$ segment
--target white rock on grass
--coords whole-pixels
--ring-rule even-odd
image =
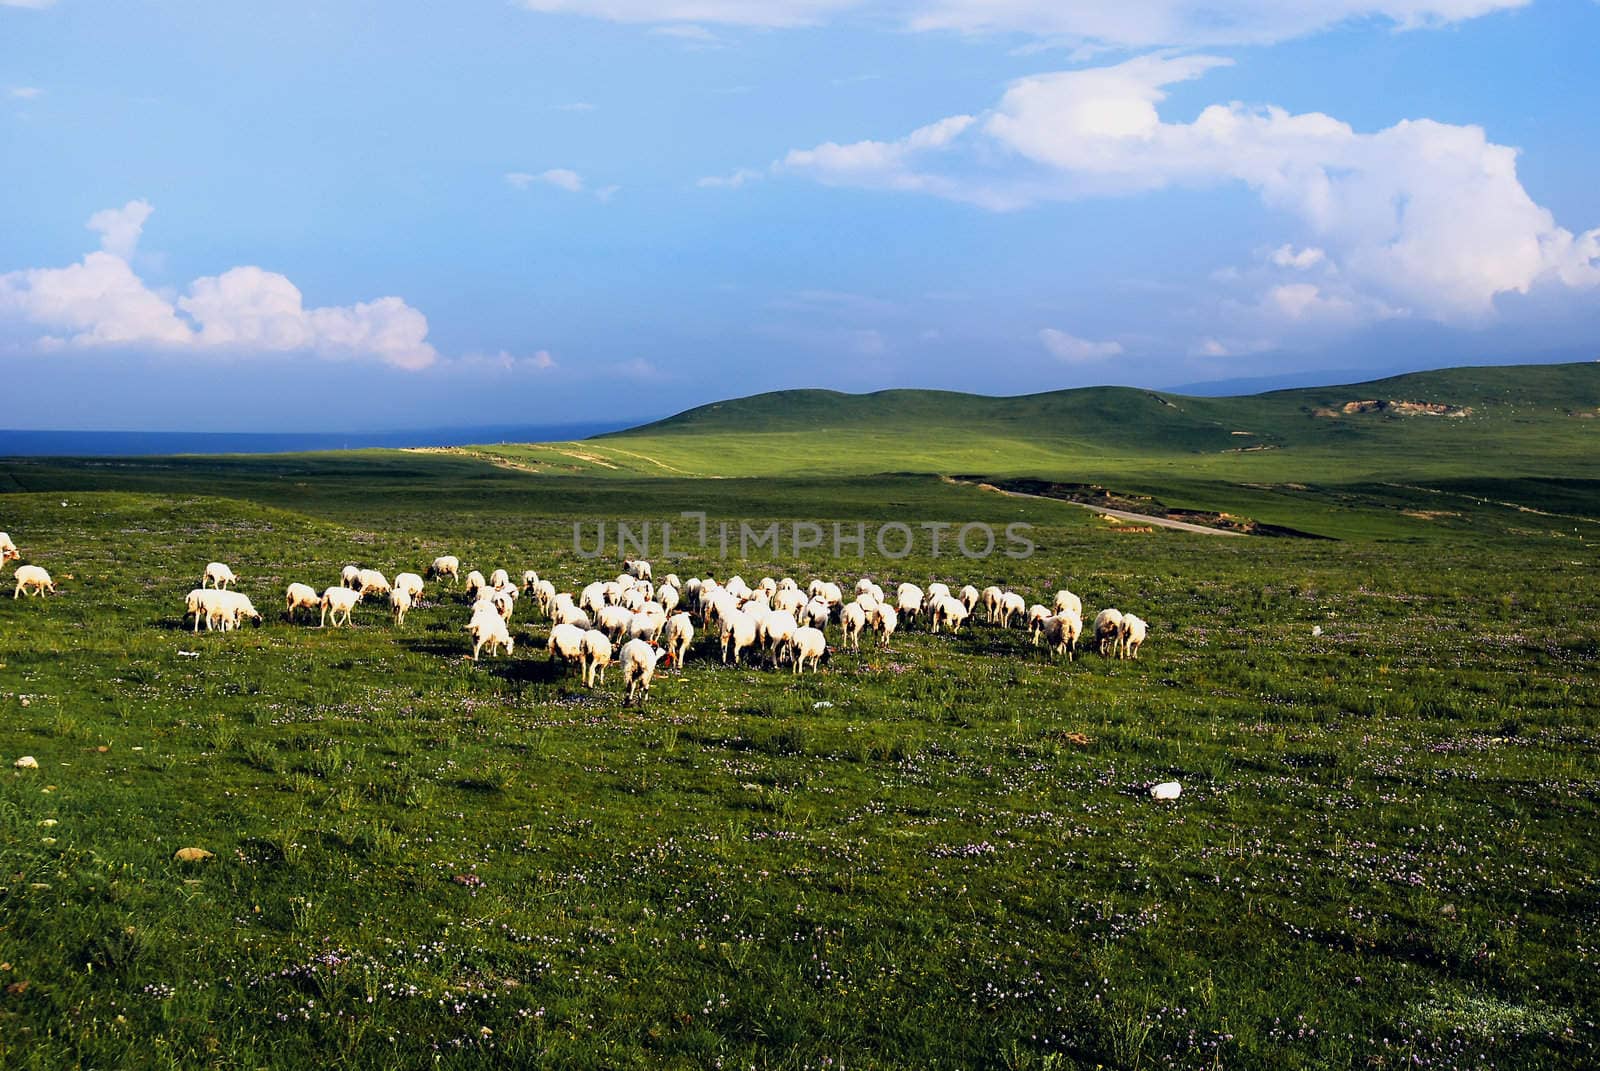
[[[39,769],[39,764],[35,757],[30,755],[25,755],[15,760],[14,767],[18,769]]]
[[[1154,785],[1150,791],[1151,797],[1158,800],[1174,800],[1180,797],[1181,791],[1181,784],[1175,780]]]

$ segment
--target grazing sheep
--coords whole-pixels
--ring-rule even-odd
[[[924,599],[924,591],[919,587],[910,583],[901,583],[896,590],[895,608],[899,614],[904,616],[908,622],[914,619],[916,614],[921,611]]]
[[[468,596],[471,598],[476,595],[477,590],[488,586],[485,578],[481,572],[477,570],[472,570],[467,575],[465,581],[465,585]]]
[[[583,639],[586,629],[573,624],[562,623],[553,626],[547,644],[547,649],[552,661],[558,657],[566,662],[581,665],[583,657],[582,652]]]
[[[680,595],[676,586],[669,584],[664,584],[657,592],[657,598],[666,613],[671,614],[676,608],[680,601]]]
[[[890,638],[898,626],[898,617],[895,609],[887,604],[879,604],[871,616],[870,621],[871,625],[880,634],[880,642],[882,646],[887,646]]]
[[[607,605],[601,608],[595,617],[595,627],[606,634],[613,642],[619,642],[627,632],[632,622],[633,613],[624,607]]]
[[[304,609],[314,612],[318,610],[320,605],[320,597],[314,588],[302,583],[292,583],[286,588],[285,609],[285,617],[292,622],[296,610]]]
[[[743,599],[748,597],[753,593],[741,576],[735,575],[721,586],[731,595],[738,599]]]
[[[831,582],[823,582],[817,594],[812,598],[821,597],[831,609],[842,605],[843,599],[843,593],[839,585]]]
[[[718,613],[721,624],[722,661],[727,665],[731,653],[733,665],[738,665],[742,652],[756,642],[757,622],[747,614],[738,610],[733,610],[725,614]]]
[[[866,625],[867,619],[867,611],[860,598],[842,608],[840,619],[843,647],[859,650],[859,638]]]
[[[1002,589],[997,586],[992,585],[983,589],[980,597],[986,611],[986,619],[990,624],[994,623],[998,616],[1003,595]]]
[[[212,599],[214,594],[214,590],[201,588],[191,590],[186,597],[186,616],[193,616],[193,632],[198,633],[201,623],[204,619],[208,632],[211,627],[210,614]]]
[[[980,593],[976,587],[970,584],[962,587],[957,596],[970,614],[975,608],[980,600]]]
[[[770,663],[776,665],[781,646],[792,636],[799,626],[798,622],[794,615],[781,611],[774,611],[759,619],[757,627],[760,644],[765,652]]]
[[[360,576],[361,570],[359,566],[352,564],[347,564],[341,571],[341,585],[357,590],[360,585]]]
[[[503,620],[493,615],[475,617],[466,627],[473,641],[472,661],[477,662],[482,649],[487,645],[491,657],[495,655],[500,647],[504,647],[508,656],[514,652],[514,642]]]
[[[591,627],[593,621],[588,614],[571,603],[564,604],[558,603],[552,612],[551,619],[555,625],[571,625],[578,626],[585,630]]]
[[[202,588],[209,587],[220,589],[226,589],[229,585],[237,583],[237,578],[226,564],[219,562],[210,562],[205,569],[202,582]]]
[[[606,583],[599,581],[594,581],[584,587],[578,596],[577,605],[586,612],[596,615],[609,601],[606,597]]]
[[[803,672],[806,662],[810,660],[813,672],[817,671],[821,664],[828,662],[829,654],[824,633],[819,629],[808,627],[801,627],[794,632],[784,644],[784,657],[792,661],[793,673],[798,674]]]
[[[406,613],[413,607],[413,600],[408,588],[395,587],[390,594],[390,605],[396,626],[403,626]]]
[[[413,603],[421,599],[424,589],[424,582],[422,577],[417,574],[409,572],[402,572],[396,576],[393,584],[394,590],[403,591],[409,596]]]
[[[1041,624],[1038,635],[1051,658],[1065,650],[1071,662],[1075,658],[1075,648],[1082,630],[1082,621],[1080,616],[1069,611],[1046,618]]]
[[[969,615],[966,607],[960,600],[946,596],[938,600],[931,609],[932,631],[937,634],[941,626],[948,628],[951,634],[958,634]]]
[[[775,609],[797,614],[808,604],[808,597],[796,588],[779,590],[771,599],[771,605]]]
[[[1106,656],[1109,650],[1120,654],[1121,644],[1121,628],[1123,615],[1113,607],[1099,611],[1094,622],[1094,635],[1099,655]]]
[[[532,593],[536,604],[546,616],[550,615],[554,606],[557,594],[553,584],[546,580],[541,579],[534,583]]]
[[[324,627],[331,616],[335,628],[339,626],[339,615],[343,614],[345,626],[351,625],[351,611],[362,599],[360,592],[344,586],[334,586],[325,590],[320,601],[321,617],[318,628]]]
[[[823,598],[814,598],[804,606],[796,619],[803,624],[816,629],[825,629],[831,615],[831,607]]]
[[[685,587],[676,573],[669,573],[664,579],[663,586],[669,586],[681,590]]]
[[[664,627],[662,641],[668,653],[668,665],[684,665],[695,634],[692,618],[686,613],[677,613],[669,617]]]
[[[1148,627],[1146,622],[1132,613],[1123,615],[1119,630],[1119,641],[1123,658],[1137,659],[1139,650],[1146,637]]]
[[[656,603],[648,603],[646,609],[633,614],[628,629],[629,638],[642,639],[652,644],[658,643],[665,626],[667,619],[665,612]]]
[[[460,563],[456,556],[444,555],[435,558],[428,569],[429,575],[440,578],[448,576],[453,586],[458,582]]]
[[[1039,634],[1042,621],[1052,615],[1052,610],[1040,604],[1034,604],[1027,609],[1026,622],[1031,637],[1036,646],[1039,642]]]
[[[653,579],[651,562],[647,561],[629,558],[624,560],[624,570],[627,575],[643,580],[649,580]]]
[[[1082,603],[1080,598],[1069,590],[1063,589],[1056,592],[1053,601],[1053,609],[1056,614],[1070,612],[1082,617]]]
[[[535,570],[529,569],[523,572],[521,576],[521,587],[524,593],[531,594],[540,578]]]
[[[213,591],[213,604],[210,613],[213,620],[219,620],[221,630],[237,629],[243,618],[251,618],[258,626],[263,624],[262,615],[256,610],[248,596],[240,592],[226,590],[219,593]]]
[[[642,705],[647,698],[657,661],[663,655],[655,646],[646,640],[636,638],[628,641],[621,649],[619,659],[623,667],[623,676],[625,687],[625,705],[637,701]]]
[[[508,571],[503,568],[497,568],[490,573],[489,582],[490,586],[498,588],[507,585],[510,580]]]
[[[941,582],[935,582],[927,585],[926,594],[929,601],[939,598],[948,598],[952,597],[949,587],[945,584]]]
[[[1026,601],[1021,595],[1013,592],[1005,592],[1002,596],[997,615],[998,622],[1003,628],[1009,627],[1013,618],[1017,618],[1020,622],[1025,611]]]
[[[40,566],[24,565],[17,568],[15,574],[16,585],[13,596],[14,600],[25,590],[34,595],[43,596],[47,590],[52,594],[56,594],[56,588],[48,572]]]
[[[646,595],[641,589],[633,588],[624,592],[620,601],[619,605],[631,612],[637,612],[648,600]]]
[[[364,597],[370,595],[386,595],[390,593],[391,586],[388,580],[380,571],[373,569],[361,569],[358,574],[359,585],[358,589]]]
[[[756,586],[756,591],[766,594],[770,598],[778,589],[778,582],[773,578],[769,576],[760,579]]]
[[[0,531],[0,566],[7,561],[20,559],[20,554],[17,547],[8,534]]]
[[[591,688],[595,687],[597,674],[599,683],[603,684],[604,670],[613,660],[613,649],[611,641],[604,632],[593,628],[584,633],[582,644],[582,663],[584,684]]]

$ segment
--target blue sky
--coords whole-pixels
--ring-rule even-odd
[[[1312,372],[1356,376],[1442,364],[1600,357],[1600,146],[1592,104],[1600,98],[1600,5],[1588,0],[1084,0],[532,0],[276,3],[270,6],[149,0],[0,0],[0,361],[34,401],[4,417],[9,426],[212,430],[323,430],[643,418],[729,395],[804,385],[856,390],[915,385],[1008,394],[1111,381],[1155,386]]]

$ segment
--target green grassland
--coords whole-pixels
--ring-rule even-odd
[[[59,596],[0,603],[0,1068],[574,1067],[939,1068],[1568,1068],[1600,1065],[1600,837],[1600,586],[1594,583],[1595,466],[1592,368],[1444,372],[1359,394],[1344,388],[1225,400],[1173,399],[1191,431],[1115,438],[1095,407],[1142,421],[1142,391],[969,403],[1016,413],[992,443],[948,434],[950,396],[916,395],[896,442],[852,427],[882,401],[819,396],[809,419],[770,399],[728,404],[626,435],[555,446],[238,458],[0,460],[0,527],[61,583]],[[910,626],[885,649],[840,652],[815,676],[720,665],[705,640],[641,709],[623,707],[617,670],[593,693],[544,658],[545,622],[519,608],[513,657],[466,661],[464,597],[434,586],[402,629],[365,603],[348,631],[284,623],[278,598],[291,580],[327,585],[350,560],[395,573],[456,552],[467,567],[535,568],[568,591],[617,567],[576,553],[573,522],[677,520],[684,509],[722,520],[1028,522],[1037,552],[1025,559],[917,552],[901,560],[782,549],[724,562],[691,545],[677,572],[1009,584],[1039,602],[1064,583],[1096,607],[1135,609],[1153,626],[1141,660],[1048,661],[1021,632],[975,623],[953,638]],[[1078,507],[946,481],[955,473],[1099,482],[1208,508],[1246,508],[1333,541],[1127,532]],[[268,622],[233,634],[191,634],[182,601],[210,559],[229,561]],[[1470,417],[1305,414],[1360,396],[1471,405]],[[1222,426],[1276,438],[1277,450],[1216,454]],[[1061,430],[1036,457],[1023,433],[1048,417]],[[1175,805],[1150,801],[1147,786],[1175,777],[1185,788]],[[184,845],[215,852],[207,863],[173,861]]]

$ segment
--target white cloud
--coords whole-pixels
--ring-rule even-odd
[[[1089,363],[1120,355],[1124,352],[1123,346],[1115,341],[1093,341],[1077,337],[1058,329],[1047,328],[1038,333],[1039,339],[1050,354],[1063,362],[1072,363]]]
[[[690,23],[674,23],[655,27],[651,32],[657,35],[677,38],[704,47],[716,47],[721,45],[721,39],[703,26]]]
[[[45,335],[41,345],[86,347],[141,344],[177,350],[238,353],[305,352],[335,359],[375,359],[405,369],[425,368],[438,358],[427,339],[428,325],[424,315],[395,296],[346,306],[305,308],[300,291],[284,275],[249,266],[233,268],[217,276],[198,278],[175,304],[145,284],[128,265],[152,208],[145,201],[131,201],[122,208],[97,212],[87,225],[101,234],[102,250],[89,253],[77,264],[55,269],[27,269],[0,275],[0,319],[14,319],[68,336]]]
[[[0,6],[33,9],[44,9],[53,5],[56,0],[0,0]]]
[[[560,366],[548,350],[541,349],[530,355],[517,355],[505,350],[492,354],[471,354],[461,357],[450,363],[450,367],[460,366],[475,367],[493,371],[510,372],[529,370],[536,372],[544,372],[556,370]]]
[[[1489,142],[1482,128],[1411,119],[1367,135],[1326,114],[1231,104],[1206,106],[1192,122],[1166,122],[1158,111],[1167,87],[1231,62],[1218,57],[1147,55],[1113,66],[1040,75],[1016,81],[979,121],[963,114],[923,127],[901,141],[825,145],[789,153],[782,166],[828,184],[924,192],[1004,211],[1048,200],[1120,195],[1169,187],[1244,183],[1269,207],[1292,214],[1317,242],[1315,250],[1377,308],[1409,311],[1445,322],[1476,322],[1492,314],[1495,296],[1549,282],[1575,288],[1600,286],[1600,229],[1576,236],[1531,199],[1516,176],[1516,150]]]
[[[709,176],[701,178],[695,183],[698,188],[740,188],[750,182],[758,180],[763,177],[763,172],[754,169],[740,168],[726,176]]]
[[[27,100],[31,100],[36,99],[42,96],[45,91],[37,87],[27,86],[19,86],[10,88],[7,95],[12,99]]]
[[[1525,6],[1532,0],[1179,0],[522,0],[523,6],[535,11],[577,14],[614,21],[663,25],[703,23],[770,28],[814,25],[838,14],[897,21],[913,30],[969,33],[1022,33],[1051,39],[1079,50],[1080,59],[1103,47],[1212,46],[1224,44],[1260,44],[1290,39],[1348,23],[1366,21],[1402,29],[1444,25]]]
[[[1321,248],[1309,247],[1297,250],[1293,245],[1286,243],[1273,251],[1270,257],[1271,262],[1279,267],[1307,271],[1326,261],[1326,254]]]

